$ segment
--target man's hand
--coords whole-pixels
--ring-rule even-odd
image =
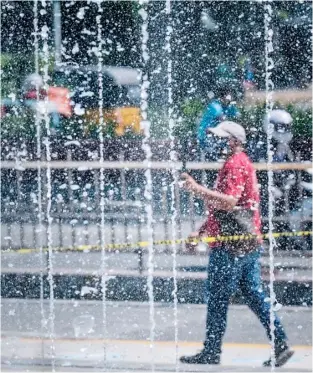
[[[185,173],[184,172],[181,176],[181,179],[184,181],[183,186],[185,189],[191,192],[196,192],[199,190],[199,186],[200,186],[189,174]]]
[[[196,253],[196,250],[198,243],[194,242],[187,242],[185,245],[185,246],[187,253],[193,254]],[[200,234],[199,232],[192,232],[188,237],[188,239],[199,239],[201,235]]]

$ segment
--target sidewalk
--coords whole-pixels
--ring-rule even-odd
[[[10,337],[4,337],[2,343],[2,372],[7,368],[18,366],[23,367],[29,371],[33,371],[33,367],[40,365],[51,366],[53,348],[55,365],[61,370],[70,368],[74,371],[78,368],[85,368],[88,372],[91,368],[99,370],[105,366],[107,370],[117,370],[150,371],[153,363],[156,371],[176,371],[176,344],[172,341],[158,341],[151,346],[148,341],[138,340],[110,340],[104,341],[100,339],[87,340],[63,339],[54,340],[53,345],[49,339],[42,340],[37,338],[16,338],[14,342],[18,352],[13,357],[10,342]],[[220,366],[194,365],[187,365],[177,362],[180,372],[203,372],[207,371],[218,372],[269,372],[271,368],[263,368],[261,363],[269,358],[270,350],[267,345],[259,344],[233,344],[224,344],[224,349]],[[294,346],[295,354],[285,367],[276,370],[280,372],[312,372],[312,346]],[[201,349],[201,343],[195,342],[178,342],[177,356],[194,354],[197,349]]]
[[[151,314],[151,302],[105,302],[105,320],[103,301],[83,300],[54,300],[53,305],[53,314],[54,326],[51,330],[51,304],[49,300],[42,301],[33,299],[2,299],[1,317],[2,325],[2,371],[22,369],[32,371],[51,371],[51,334],[55,344],[55,361],[60,371],[100,371],[104,364],[104,347],[106,354],[106,367],[108,371],[151,371],[151,362],[155,362],[155,371],[175,371],[176,367],[175,357],[176,353],[175,335],[178,335],[178,345],[177,356],[196,353],[201,347],[205,331],[206,305],[179,304],[174,318],[174,304],[154,303],[154,326],[152,331]],[[254,371],[271,371],[262,367],[262,362],[268,358],[270,346],[261,324],[247,306],[231,305],[229,309],[227,327],[224,340],[221,366],[191,366],[179,363],[179,371],[249,372]],[[312,345],[312,315],[310,307],[282,307],[278,312],[287,334],[291,348],[297,351],[284,368],[276,370],[285,372],[311,371]],[[149,348],[151,335],[154,339],[153,348]]]

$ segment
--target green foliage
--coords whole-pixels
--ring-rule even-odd
[[[1,54],[0,57],[2,74],[1,72],[1,98],[7,97],[11,94],[17,95],[20,91],[22,83],[24,76],[33,72],[33,66],[31,61],[24,55],[19,55]]]
[[[312,108],[310,105],[309,107],[304,109],[299,107],[296,105],[287,105],[287,110],[291,115],[293,119],[293,130],[295,135],[312,138]]]
[[[169,122],[168,115],[166,109],[165,109],[158,107],[149,107],[148,112],[148,117],[151,123],[150,130],[150,134],[151,138],[156,139],[168,139],[169,137]]]
[[[181,108],[182,115],[183,114],[186,118],[193,119],[197,118],[201,114],[205,107],[204,106],[200,100],[195,99],[190,101],[186,100],[182,105]]]
[[[15,139],[19,139],[30,140],[36,137],[36,132],[35,119],[34,112],[29,108],[23,108],[19,107],[13,109],[10,113],[4,116],[1,120],[1,127],[0,131],[2,139],[6,138]]]
[[[182,139],[195,136],[200,118],[205,108],[199,100],[194,100],[192,101],[185,101],[181,107],[180,114],[181,112],[181,120],[175,125],[175,136]],[[306,136],[312,137],[312,107],[301,107],[298,105],[289,105],[283,108],[281,105],[275,104],[273,109],[278,108],[287,110],[291,115],[293,119],[293,126],[292,126],[294,135],[299,136],[308,137]],[[239,108],[241,116],[238,122],[243,125],[248,133],[260,131],[262,130],[263,123],[266,111],[265,104],[257,105],[258,106],[248,107],[243,105]]]
[[[173,133],[174,137],[187,139],[195,135],[196,133],[197,126],[204,108],[200,100],[193,100],[191,101],[185,101],[181,106],[173,117]],[[170,134],[170,125],[168,115],[166,108],[154,107],[150,107],[148,111],[148,117],[151,123],[150,132],[152,139],[168,139]]]
[[[84,124],[83,137],[88,138],[95,139],[99,139],[100,128],[99,124],[95,122],[90,122],[92,123],[86,123]],[[103,135],[104,139],[111,139],[115,137],[115,132],[116,124],[115,122],[110,120],[111,121],[106,121],[106,122],[103,127]]]
[[[136,20],[138,21],[139,17],[139,13],[138,13],[141,8],[141,6],[139,2],[133,1],[131,3],[131,7],[132,17]]]
[[[174,130],[174,135],[179,138],[183,140],[190,138],[197,136],[196,135],[198,124],[201,118],[201,116],[205,108],[200,100],[194,99],[196,100],[185,101],[180,108],[180,119],[177,123]]]
[[[312,107],[301,107],[297,105],[290,104],[286,106],[283,106],[278,103],[274,104],[274,109],[281,109],[285,110],[290,113],[290,114],[293,119],[292,129],[295,136],[307,136],[312,137]],[[246,128],[247,132],[258,130],[262,127],[266,111],[265,104],[247,108],[245,107],[240,108],[241,114],[240,123]]]
[[[11,109],[10,114],[6,115],[2,118],[1,135],[3,138],[14,137],[29,138],[28,139],[34,138],[36,134],[35,119],[34,111],[30,108],[20,106]],[[197,129],[198,124],[205,108],[199,99],[198,100],[186,101],[180,106],[178,114],[174,119],[173,135],[178,139],[183,141],[192,139],[196,137]],[[64,117],[60,122],[60,128],[55,131],[63,136],[71,136],[77,138],[82,138],[99,139],[99,125],[96,123],[88,123],[79,116],[66,119]],[[293,135],[312,138],[312,107],[302,108],[296,105],[289,105],[284,108],[280,106],[279,108],[287,110],[291,115],[293,119]],[[241,117],[239,121],[246,129],[247,133],[251,133],[261,131],[265,114],[265,105],[261,105],[250,107],[240,107]],[[149,119],[151,122],[150,133],[152,139],[169,139],[169,123],[167,112],[162,108],[150,108],[148,114]],[[103,129],[104,138],[110,139],[116,137],[115,130],[117,124],[113,121],[107,121]],[[130,131],[125,133],[124,138],[131,139],[139,139],[143,137]],[[44,132],[44,123],[42,126]]]
[[[1,97],[4,98],[8,97],[11,93],[17,96],[20,94],[22,86],[26,77],[31,74],[35,71],[35,58],[29,58],[29,56],[24,54],[0,54],[0,61],[2,73],[1,74]],[[53,70],[55,61],[53,54],[50,53],[49,55],[48,62],[44,61],[43,55],[39,53],[39,59],[38,63],[39,67],[39,70],[42,74],[44,67],[48,63],[48,72],[50,75]]]
[[[247,133],[256,132],[262,129],[262,127],[266,111],[265,109],[265,105],[259,105],[257,106],[249,107],[245,107],[243,106],[239,108],[241,116],[238,122],[246,129]]]

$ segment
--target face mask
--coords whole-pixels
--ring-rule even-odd
[[[218,138],[220,139],[216,139],[216,153],[217,153],[219,157],[223,158],[227,156],[229,152],[229,148],[228,141],[226,139],[222,139]]]

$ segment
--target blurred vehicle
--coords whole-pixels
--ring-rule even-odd
[[[99,126],[100,116],[100,101],[103,108],[103,119],[105,123],[113,121],[116,135],[121,136],[128,131],[138,134],[141,134],[140,96],[139,73],[137,69],[122,67],[114,67],[104,66],[102,70],[102,97],[99,96],[99,74],[97,65],[85,66],[79,66],[62,64],[55,68],[52,77],[53,86],[60,88],[61,87],[69,89],[72,106],[72,116],[80,116],[84,122],[84,131],[86,135],[95,126]],[[59,96],[56,91],[55,96]]]
[[[40,74],[34,73],[26,77],[22,86],[19,94],[13,95],[9,98],[5,98],[1,100],[1,117],[4,117],[8,114],[12,114],[21,117],[26,116],[28,111],[38,120],[43,120],[47,114],[51,124],[51,128],[55,131],[59,130],[60,124],[62,117],[69,118],[72,114],[72,109],[70,101],[70,91],[66,88],[49,86],[45,86],[43,79]]]

